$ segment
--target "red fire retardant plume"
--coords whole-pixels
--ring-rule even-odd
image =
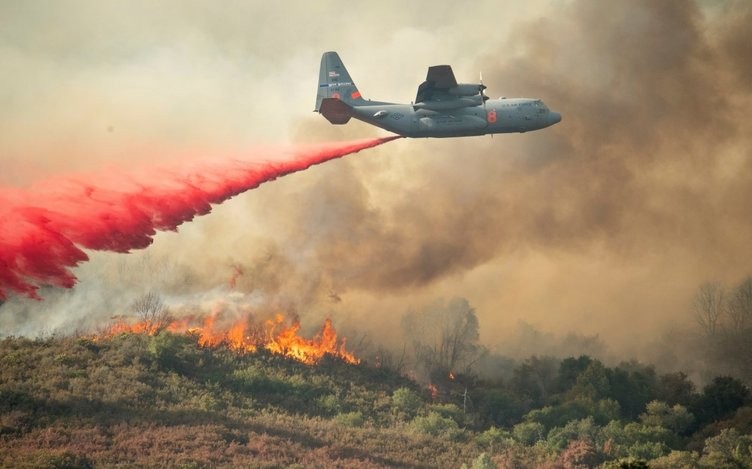
[[[176,230],[181,223],[192,220],[194,216],[209,213],[212,204],[218,204],[236,195],[287,174],[303,170],[311,166],[382,144],[399,137],[388,137],[350,142],[295,147],[287,151],[289,158],[279,161],[232,159],[187,165],[183,168],[124,173],[116,171],[45,180],[26,190],[0,188],[0,300],[5,300],[11,291],[39,299],[38,288],[43,285],[72,288],[77,280],[70,269],[88,259],[84,249],[124,252],[149,246],[158,230]]]

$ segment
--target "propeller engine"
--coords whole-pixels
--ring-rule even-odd
[[[483,84],[482,70],[479,75],[479,82],[480,80],[479,88],[479,92],[481,99],[484,111],[484,114],[486,111],[486,102],[489,98],[485,95],[484,91],[487,87]]]

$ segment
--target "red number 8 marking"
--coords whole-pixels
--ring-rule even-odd
[[[496,123],[497,121],[497,114],[495,110],[492,110],[487,112],[487,119],[488,123]]]

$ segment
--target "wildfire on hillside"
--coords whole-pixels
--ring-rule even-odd
[[[339,339],[330,319],[326,319],[319,333],[309,340],[298,335],[300,324],[298,320],[287,320],[281,313],[261,324],[255,324],[246,319],[240,319],[227,324],[215,313],[199,319],[189,317],[162,322],[154,321],[141,321],[131,324],[121,319],[100,336],[109,337],[123,333],[146,334],[152,336],[164,331],[180,334],[189,334],[196,337],[200,346],[213,348],[223,346],[240,353],[253,353],[261,349],[277,354],[286,356],[310,365],[316,364],[326,355],[334,356],[350,364],[359,364],[360,360],[346,350],[344,338]]]

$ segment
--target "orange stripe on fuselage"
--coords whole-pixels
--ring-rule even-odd
[[[357,99],[361,97],[361,96],[360,92],[356,90],[356,91],[351,94],[351,98],[353,99]]]

